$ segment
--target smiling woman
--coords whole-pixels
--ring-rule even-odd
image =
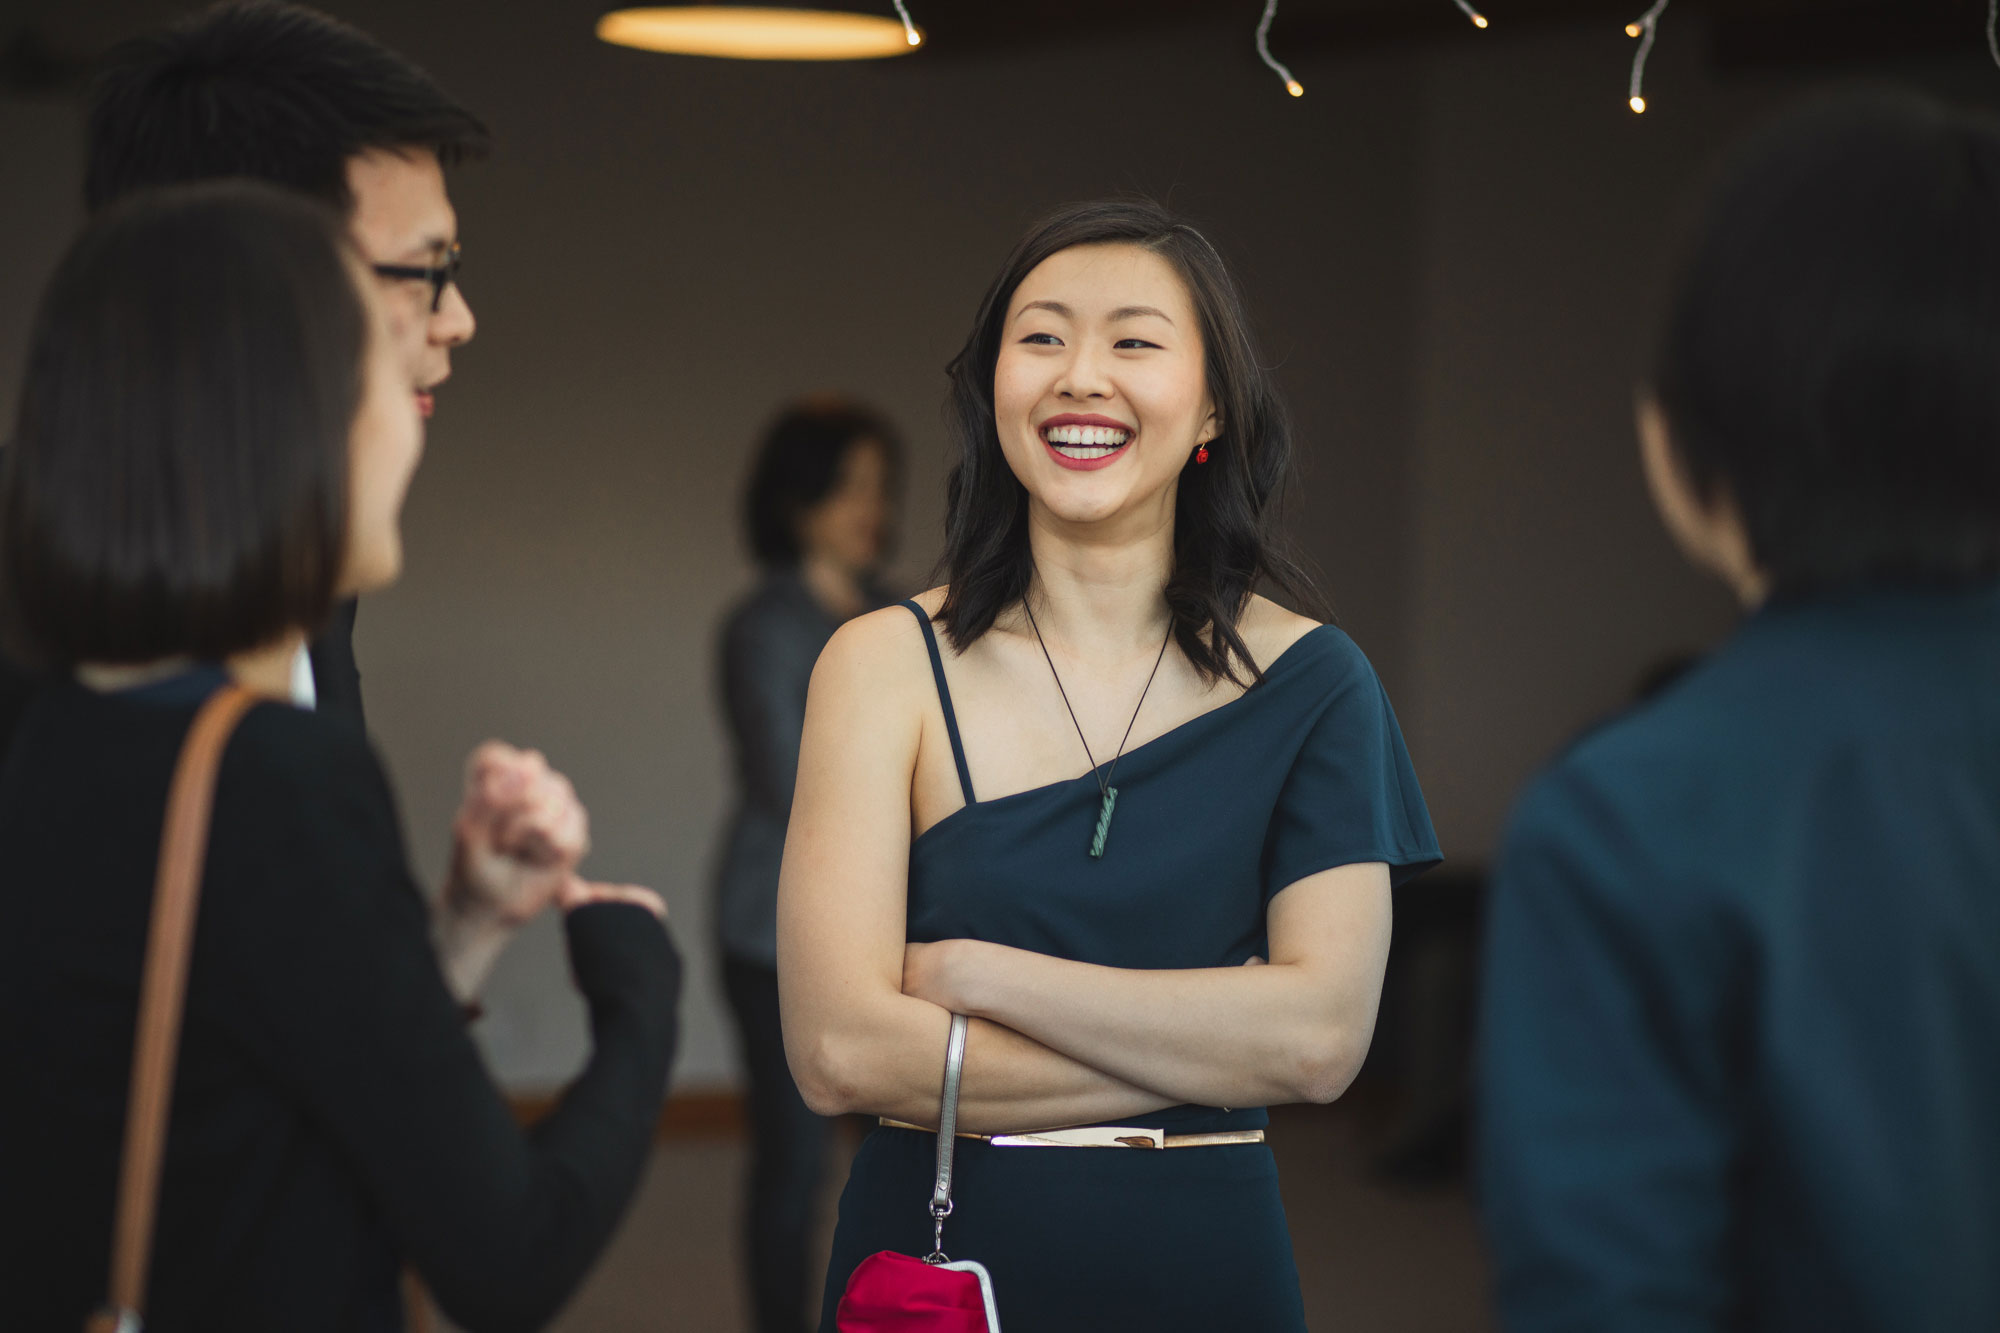
[[[1235,630],[1250,590],[1260,580],[1297,605],[1317,604],[1311,581],[1284,546],[1275,511],[1293,471],[1290,420],[1253,343],[1241,294],[1220,255],[1196,229],[1149,203],[1106,200],[1068,208],[1031,231],[1009,256],[975,317],[973,334],[952,364],[948,411],[961,446],[949,483],[946,566],[951,579],[940,620],[956,642],[977,639],[1005,608],[1025,596],[1034,566],[1024,535],[1028,507],[1021,446],[1042,429],[1064,432],[1076,425],[1126,431],[1129,447],[1135,423],[1107,415],[1062,413],[1034,423],[1020,417],[1039,371],[1072,367],[1080,354],[1087,375],[1100,354],[1115,361],[1128,405],[1167,408],[1159,394],[1194,395],[1171,409],[1186,415],[1200,398],[1200,418],[1173,451],[1156,435],[1148,444],[1145,490],[1172,506],[1174,557],[1166,592],[1179,648],[1203,675],[1253,679],[1258,667]],[[1082,285],[1103,290],[1112,304],[1081,313],[1053,294]],[[1095,463],[1083,450],[1058,451],[1052,434],[1049,453],[1057,462]],[[1183,467],[1197,453],[1199,474]]]
[[[821,1331],[868,1326],[843,1314],[842,1288],[871,1251],[927,1251],[941,1068],[953,1013],[971,1017],[959,1111],[958,1189],[945,1247],[988,1268],[1009,1327],[1037,1330],[1303,1328],[1302,1306],[1261,1107],[1335,1098],[1368,1047],[1388,939],[1390,886],[1437,861],[1436,843],[1391,710],[1366,660],[1346,636],[1252,593],[1259,581],[1299,601],[1312,591],[1279,542],[1274,509],[1290,466],[1289,431],[1226,266],[1195,229],[1150,204],[1096,203],[1068,208],[1028,234],[988,292],[950,375],[959,458],[949,481],[945,586],[842,626],[814,670],[780,890],[778,956],[787,1050],[799,1087],[816,1110],[877,1115],[842,1199]]]

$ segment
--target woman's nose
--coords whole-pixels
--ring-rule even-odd
[[[1068,362],[1055,387],[1059,396],[1076,398],[1107,397],[1111,390],[1098,358],[1087,350],[1079,350]]]

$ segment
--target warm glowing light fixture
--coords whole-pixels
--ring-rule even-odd
[[[923,43],[921,32],[899,19],[838,10],[738,5],[678,5],[617,10],[606,14],[597,22],[597,37],[608,43],[651,51],[726,58],[769,60],[847,60],[879,58],[911,53]]]

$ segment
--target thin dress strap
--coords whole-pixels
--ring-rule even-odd
[[[952,750],[965,801],[969,805],[977,803],[950,694],[944,672],[940,649],[930,615],[913,599],[900,603],[915,615],[923,631]]]

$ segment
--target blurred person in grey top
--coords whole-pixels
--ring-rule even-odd
[[[737,1025],[748,1078],[753,1147],[746,1201],[745,1255],[759,1333],[798,1333],[807,1327],[808,1247],[815,1196],[823,1171],[827,1123],[807,1108],[788,1071],[779,1020],[776,962],[776,899],[811,673],[823,648],[842,621],[891,603],[876,574],[891,545],[893,504],[900,470],[900,442],[888,422],[859,405],[836,399],[812,399],[790,407],[767,430],[751,474],[744,511],[749,541],[763,573],[758,585],[730,610],[720,637],[720,685],[734,756],[737,795],[722,846],[716,878],[718,928],[725,987]]]

